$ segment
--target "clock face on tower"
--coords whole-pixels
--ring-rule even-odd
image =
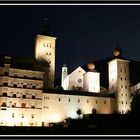
[[[78,81],[80,84],[82,81],[82,79],[79,78]]]

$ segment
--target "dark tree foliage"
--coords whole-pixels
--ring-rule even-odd
[[[138,93],[134,95],[131,103],[131,109],[133,114],[140,114],[140,93]]]

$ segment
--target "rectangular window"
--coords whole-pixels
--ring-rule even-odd
[[[32,99],[35,99],[35,97],[36,96],[32,95]]]
[[[12,118],[14,118],[14,113],[12,113]]]
[[[80,99],[78,99],[78,104],[80,101]]]
[[[16,98],[16,94],[13,94],[13,98]]]
[[[61,98],[59,98],[59,103],[61,100]]]
[[[26,107],[26,103],[22,103],[21,105],[23,109],[24,108]]]
[[[22,118],[24,118],[24,114],[22,114]]]
[[[89,103],[89,100],[87,100],[87,103]]]
[[[36,89],[36,86],[32,86],[33,89]]]
[[[23,95],[22,98],[26,98],[26,95]]]
[[[33,115],[32,113],[31,118],[34,118],[34,114]]]
[[[98,102],[98,100],[96,100],[96,105]]]
[[[106,104],[106,100],[104,100],[104,104]]]
[[[3,86],[8,86],[8,84],[9,83],[5,82],[4,81]]]
[[[23,85],[23,88],[27,88],[27,86],[25,85]]]
[[[123,100],[122,103],[123,105]]]
[[[70,97],[68,101],[70,102]]]
[[[13,87],[17,87],[17,84],[14,84]]]

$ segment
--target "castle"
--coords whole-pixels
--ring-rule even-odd
[[[55,68],[55,47],[56,37],[49,36],[47,32],[45,31],[40,34],[36,36],[35,43],[35,58],[28,58],[5,56],[0,56],[0,126],[47,126],[51,123],[59,122],[63,121],[67,118],[78,118],[77,110],[81,110],[82,114],[92,114],[96,109],[96,113],[103,114],[111,114],[117,112],[122,114],[126,114],[130,109],[130,89],[129,66],[129,61],[123,58],[121,49],[117,48],[114,51],[112,59],[108,62],[109,84],[109,90],[101,90],[100,81],[100,72],[96,71],[96,66],[92,62],[87,65],[88,70],[85,70],[80,66],[72,72],[73,73],[68,74],[68,69],[65,64],[62,68],[62,74],[61,85],[64,90],[54,90]]]

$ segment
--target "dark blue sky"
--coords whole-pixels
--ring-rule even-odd
[[[80,65],[86,64],[91,61],[103,59],[112,56],[112,51],[118,44],[123,50],[123,56],[131,59],[140,61],[140,6],[136,5],[135,6],[121,5],[112,5],[108,6],[104,5],[85,5],[81,6],[71,5],[66,5],[62,6],[58,5],[48,6],[50,5],[38,6],[2,6],[1,4],[0,9],[0,54],[8,54],[22,56],[27,56],[34,57],[34,40],[36,35],[40,33],[44,25],[44,17],[47,17],[48,21],[48,26],[50,31],[50,35],[57,37],[56,48],[56,67],[58,77],[61,70],[61,67],[64,62],[68,65],[70,71],[74,69]]]

